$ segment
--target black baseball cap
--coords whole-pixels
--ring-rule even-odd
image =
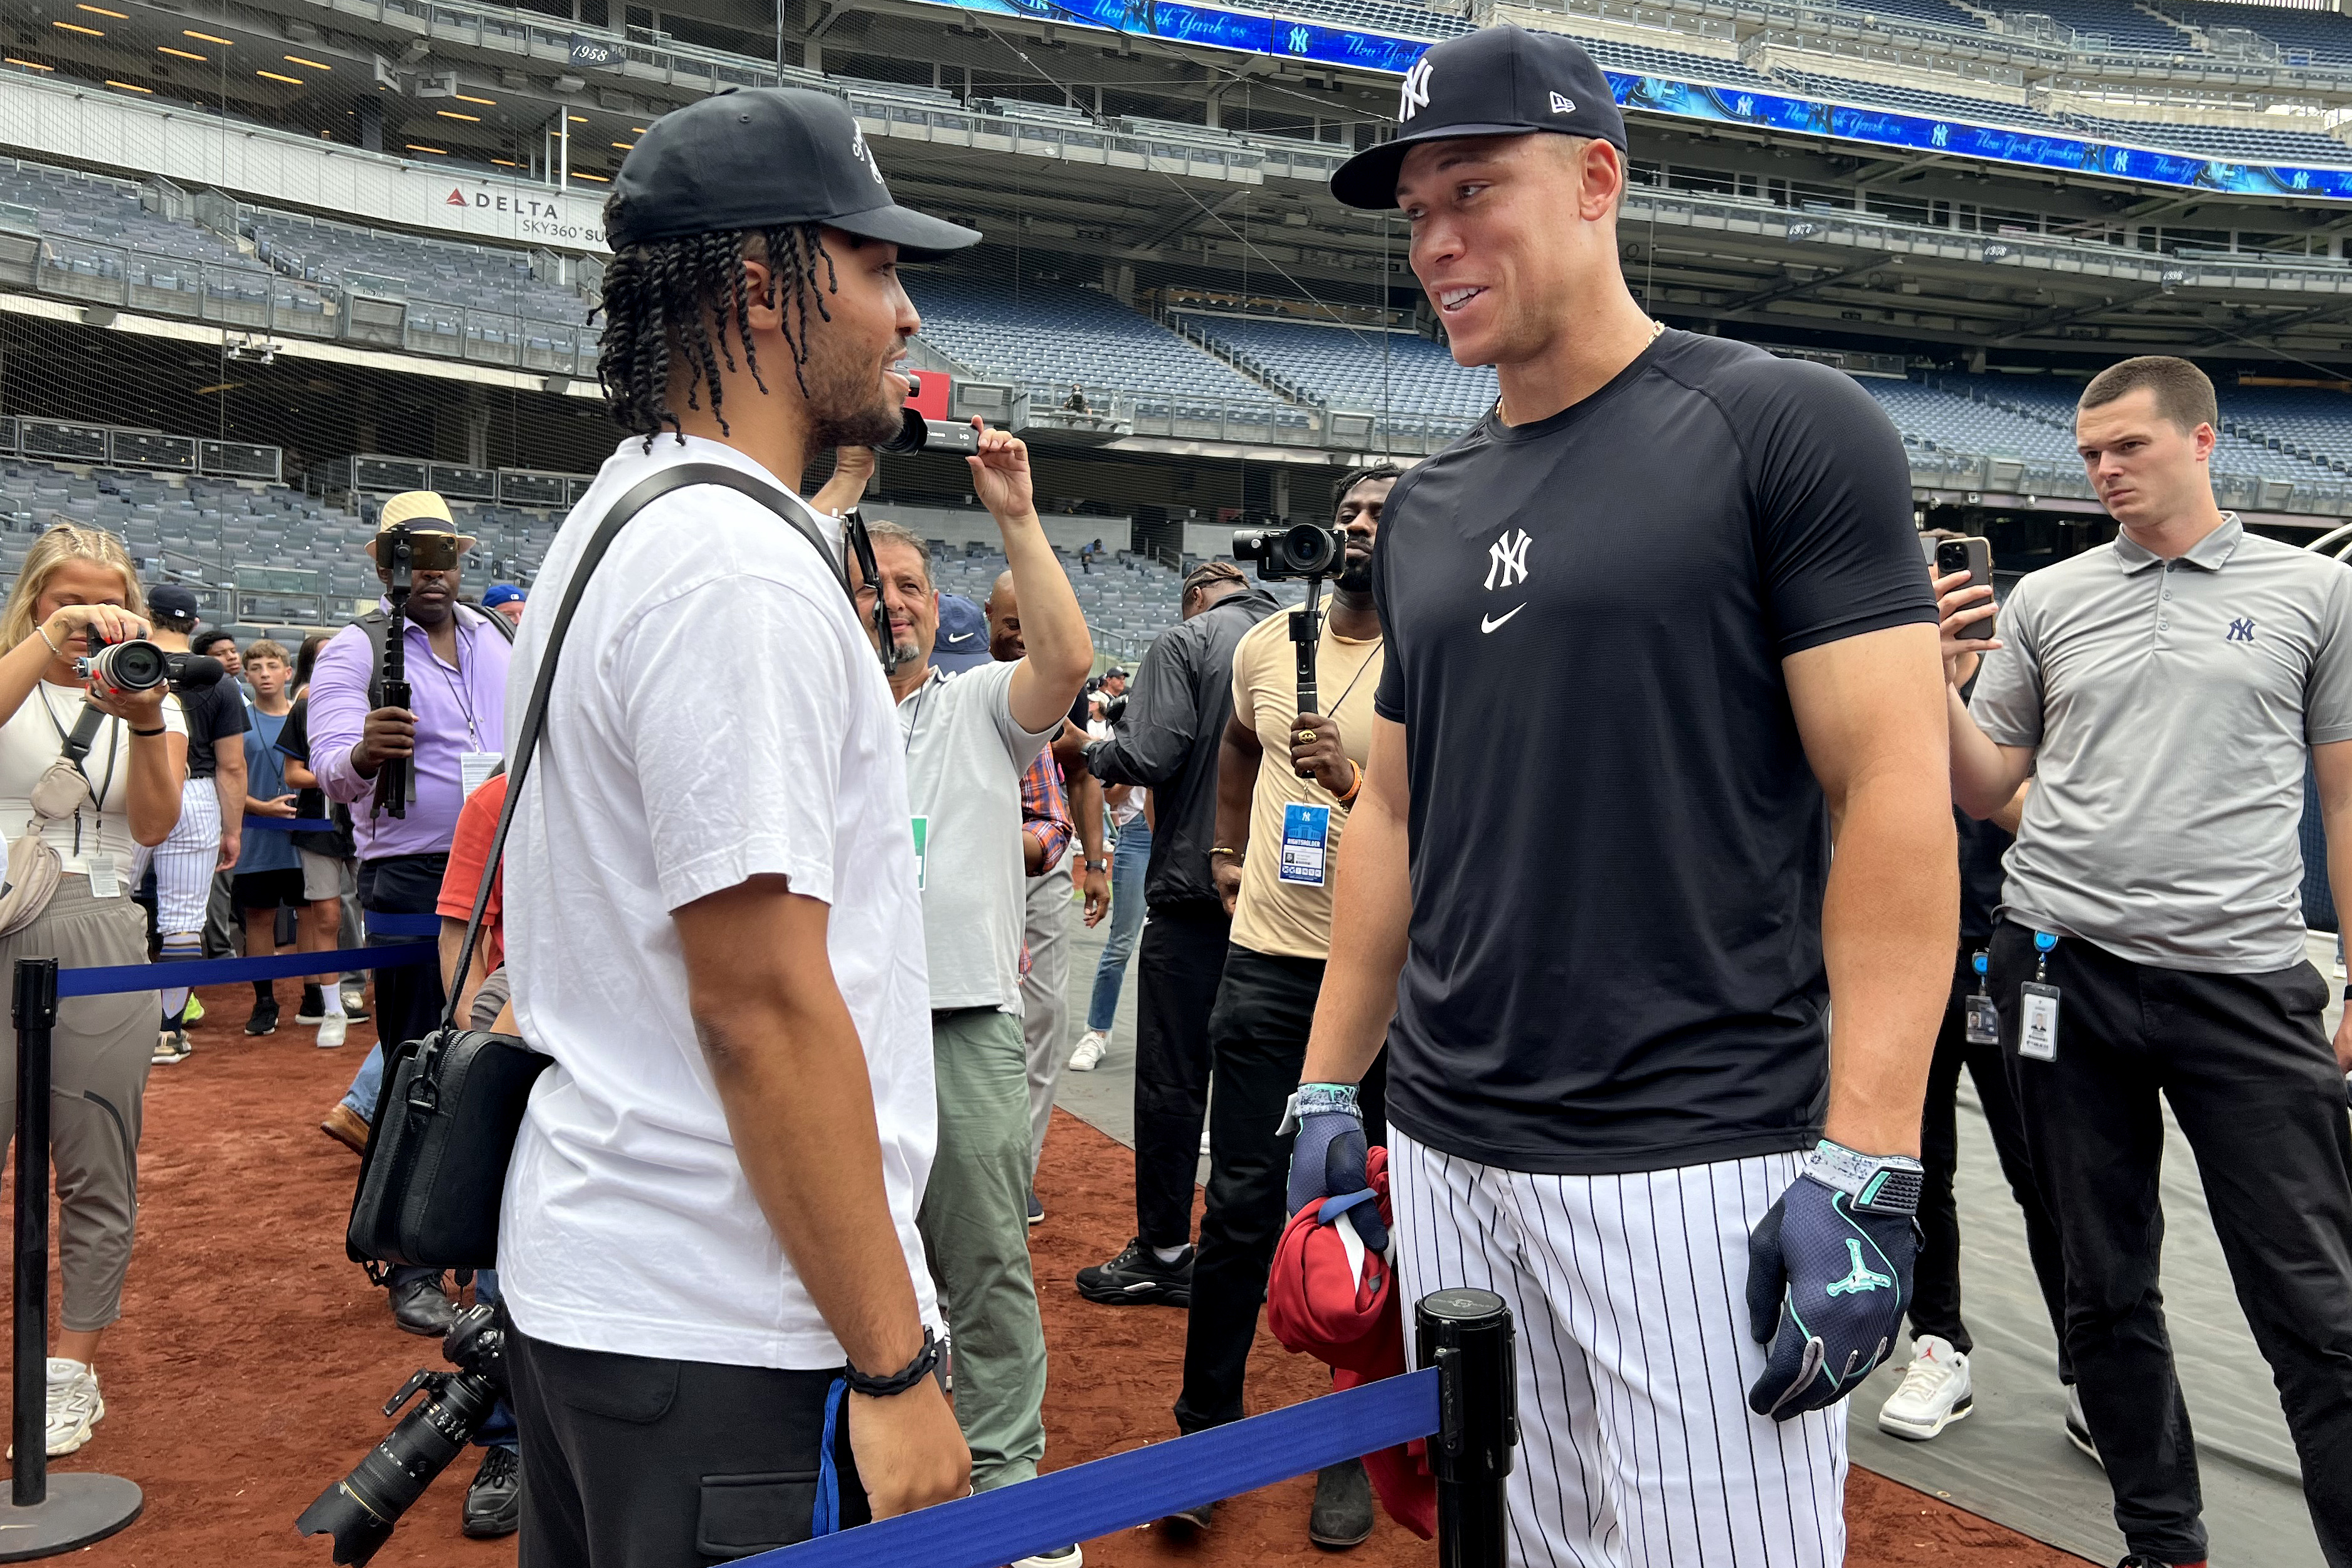
[[[793,224],[823,223],[855,235],[896,243],[906,260],[924,260],[977,244],[982,233],[896,205],[856,121],[845,102],[812,89],[729,89],[664,115],[646,130],[621,164],[607,211],[607,238],[614,247],[705,233],[746,231]]]
[[[146,595],[148,608],[152,615],[169,617],[175,620],[195,620],[200,613],[200,607],[194,593],[185,586],[174,584],[162,584],[149,590]]]
[[[1443,139],[1549,132],[1600,139],[1625,150],[1624,123],[1605,74],[1572,38],[1502,24],[1434,44],[1405,74],[1399,95],[1399,135],[1349,160],[1330,178],[1331,194],[1345,205],[1371,210],[1393,209],[1398,170],[1413,143]]]

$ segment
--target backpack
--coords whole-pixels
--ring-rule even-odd
[[[382,707],[382,686],[383,664],[391,618],[389,611],[379,608],[359,617],[351,624],[360,627],[367,638],[370,648],[370,678],[368,694],[370,711]],[[463,615],[468,611],[493,626],[510,646],[514,642],[515,627],[501,616],[458,605],[459,625],[464,625]]]

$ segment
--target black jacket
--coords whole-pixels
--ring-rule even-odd
[[[1153,791],[1155,822],[1145,893],[1148,907],[1218,899],[1209,866],[1216,808],[1216,776],[1221,736],[1232,714],[1232,662],[1236,644],[1249,628],[1281,606],[1264,588],[1252,587],[1229,596],[1158,637],[1140,661],[1120,721],[1109,740],[1087,749],[1089,770],[1104,783],[1147,786]]]

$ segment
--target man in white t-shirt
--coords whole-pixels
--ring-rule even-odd
[[[1021,984],[1026,901],[1020,779],[1071,708],[1092,663],[1091,639],[1075,595],[1034,513],[1025,446],[1004,431],[987,430],[970,463],[972,489],[997,521],[1022,613],[1025,656],[946,677],[930,667],[939,616],[925,543],[907,529],[881,521],[871,525],[878,586],[857,578],[860,610],[885,609],[922,899],[929,974],[933,1063],[939,1091],[939,1149],[919,1223],[943,1291],[953,1343],[957,1415],[971,1453],[973,1487],[983,1491],[1033,1478],[1044,1451],[1045,1349],[1026,1241],[1033,1149]],[[1075,1545],[1028,1561],[1058,1568],[1076,1568]]]
[[[896,274],[900,254],[958,249],[980,236],[894,205],[845,108],[817,92],[761,89],[710,97],[663,117],[625,161],[610,205],[601,371],[625,440],[557,536],[514,647],[506,743],[510,754],[590,538],[614,505],[651,478],[687,463],[730,468],[775,493],[769,503],[713,482],[672,490],[638,510],[584,585],[552,683],[542,745],[518,789],[504,878],[505,938],[520,1032],[554,1062],[539,1080],[514,1151],[503,1206],[499,1262],[522,1473],[521,1568],[666,1568],[744,1555],[961,1494],[969,1457],[935,1373],[940,1321],[915,1221],[937,1142],[921,910],[909,854],[903,750],[885,680],[839,572],[838,529],[790,494],[811,451],[895,432],[907,384],[888,372],[920,322]]]

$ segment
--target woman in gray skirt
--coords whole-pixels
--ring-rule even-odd
[[[176,822],[185,766],[185,719],[162,686],[134,694],[95,689],[74,672],[92,626],[109,642],[146,635],[143,601],[132,564],[113,535],[64,524],[45,532],[31,551],[0,619],[0,831],[11,840],[36,832],[58,854],[63,874],[47,907],[26,926],[0,940],[0,977],[22,957],[54,957],[67,968],[146,963],[145,920],[127,884],[136,847],[160,844]],[[159,995],[153,990],[63,1001],[54,1038],[51,1145],[60,1216],[58,1250],[63,1286],[62,1322],[47,1366],[47,1449],[53,1457],[80,1448],[104,1412],[94,1365],[100,1332],[118,1319],[136,1219],[136,1157],[145,1080],[152,1058]],[[77,776],[45,777],[59,762],[86,702],[105,716]],[[0,1138],[14,1136],[16,1077],[14,1031],[0,1029]]]

